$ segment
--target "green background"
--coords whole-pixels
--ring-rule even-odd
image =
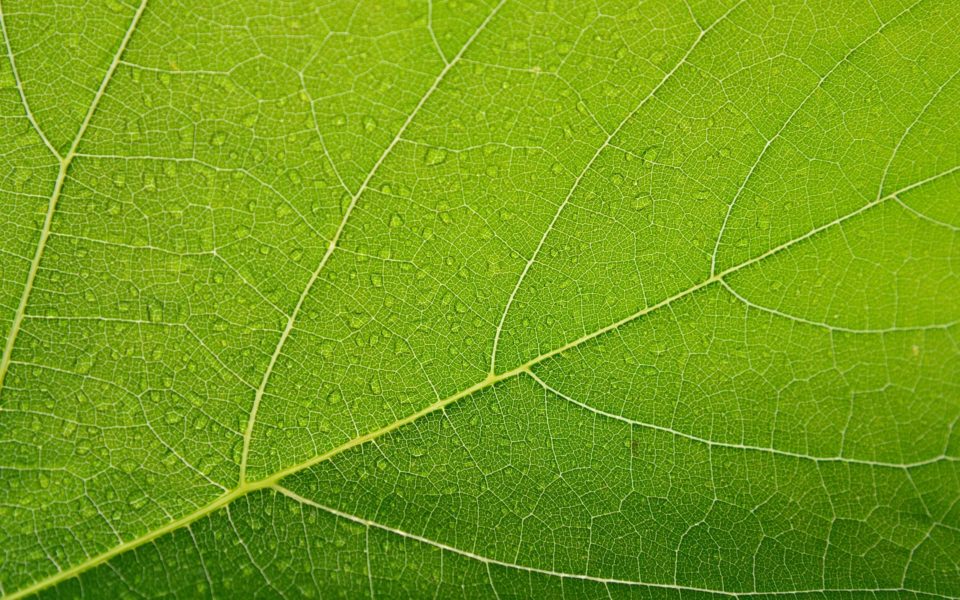
[[[0,61],[0,581],[1,594],[100,597],[632,597],[783,596],[869,598],[960,597],[960,83],[960,3],[952,1],[598,1],[274,2],[1,0],[4,60]]]

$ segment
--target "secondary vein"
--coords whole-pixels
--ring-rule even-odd
[[[286,325],[272,354],[266,370],[257,389],[244,434],[240,468],[240,486],[245,482],[250,446],[258,412],[268,381],[305,301],[337,246],[348,221],[360,198],[379,169],[401,139],[407,128],[446,76],[506,2],[501,0],[463,45],[453,60],[447,63],[414,108],[366,176],[357,191],[353,194],[336,231],[318,265],[311,275],[294,308],[288,317]]]
[[[848,61],[850,57],[874,38],[884,32],[886,28],[920,4],[924,0],[917,0],[887,21],[882,23],[879,29],[868,36],[852,47],[827,71],[822,75],[804,98],[790,114],[773,136],[766,140],[762,149],[748,171],[728,206],[719,231],[716,237],[711,257],[711,274],[715,273],[721,245],[730,219],[737,203],[757,171],[758,167],[771,147],[783,134],[796,117],[835,71]]]
[[[25,91],[20,78],[15,59],[14,54],[6,28],[5,12],[3,8],[2,2],[0,2],[0,32],[3,36],[11,70],[20,100],[23,106],[26,116],[32,127],[36,132],[44,144],[58,160],[63,160],[61,155],[49,140],[37,122],[28,102]]]
[[[38,242],[27,277],[5,344],[0,363],[0,391],[2,391],[5,379],[8,372],[15,343],[25,317],[27,305],[38,273],[44,250],[51,233],[53,219],[66,179],[69,168],[77,153],[77,149],[101,100],[110,81],[119,64],[147,4],[147,0],[142,0],[100,84],[79,128],[66,153],[60,160],[60,166],[55,184],[49,200]],[[26,99],[18,78],[17,85],[20,90],[22,100],[26,107]],[[4,36],[9,49],[9,43],[4,26]],[[31,121],[39,133],[39,128],[31,117]],[[14,55],[9,51],[12,65]],[[47,140],[41,132],[41,138]],[[54,155],[59,156],[54,149]]]
[[[635,107],[623,119],[608,135],[576,177],[570,189],[558,207],[530,257],[526,262],[505,305],[495,332],[490,362],[490,372],[495,374],[497,352],[501,333],[508,314],[518,292],[530,269],[537,259],[548,237],[586,175],[606,148],[610,146],[612,141],[631,120],[656,94],[688,60],[690,56],[710,30],[723,21],[745,1],[741,0],[706,28],[700,30],[694,41],[679,60]]]
[[[756,596],[804,594],[858,591],[898,593],[913,591],[906,587],[892,588],[878,588],[874,590],[854,590],[827,588],[783,591],[746,591],[740,592],[672,583],[656,582],[602,577],[583,573],[567,572],[535,567],[497,559],[460,548],[372,520],[327,506],[305,497],[281,485],[273,485],[270,489],[303,505],[308,506],[362,526],[368,531],[376,529],[428,546],[485,564],[529,573],[564,579],[587,581],[608,585],[639,587],[713,594],[733,598],[747,598]]]

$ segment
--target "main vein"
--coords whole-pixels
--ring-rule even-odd
[[[352,196],[335,233],[331,239],[324,254],[309,279],[288,319],[284,329],[276,345],[256,392],[243,437],[243,445],[240,464],[240,486],[245,483],[250,446],[258,411],[269,380],[279,357],[305,301],[337,246],[349,219],[358,201],[381,166],[402,138],[405,131],[448,73],[459,61],[463,55],[502,7],[507,0],[500,1],[464,44],[454,58],[446,64],[403,123],[392,140],[387,146],[366,176],[357,190]]]
[[[278,486],[284,478],[329,460],[347,451],[388,434],[458,401],[507,380],[526,374],[532,374],[533,367],[561,354],[626,325],[710,286],[721,282],[731,275],[769,258],[858,216],[907,192],[960,171],[960,165],[908,185],[881,198],[868,202],[855,211],[813,229],[803,235],[783,243],[759,255],[711,276],[655,304],[643,308],[617,321],[529,360],[521,365],[498,374],[491,374],[475,384],[392,423],[352,439],[341,445],[305,461],[277,471],[268,477],[254,481],[245,481],[197,510],[148,533],[119,545],[82,563],[56,573],[8,596],[8,600],[15,600],[38,592],[98,566],[119,555],[193,523],[228,505],[234,500],[251,492]],[[873,466],[907,469],[910,465],[878,464]]]
[[[20,96],[29,120],[41,139],[59,160],[60,165],[55,183],[48,204],[36,249],[30,265],[27,278],[6,339],[0,363],[0,391],[2,391],[5,379],[10,366],[15,343],[25,317],[27,305],[38,273],[45,247],[50,236],[54,215],[65,184],[69,167],[77,154],[77,150],[112,77],[118,66],[147,4],[147,0],[142,0],[133,17],[82,121],[80,126],[65,155],[61,156],[49,142],[32,115],[14,65],[13,54],[4,23],[3,33]],[[0,15],[0,23],[4,22]]]

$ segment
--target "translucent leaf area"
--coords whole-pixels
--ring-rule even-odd
[[[232,0],[0,0],[0,596],[83,598],[172,597],[465,598],[960,598],[960,2],[952,0]]]

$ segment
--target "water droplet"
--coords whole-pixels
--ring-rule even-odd
[[[427,152],[425,158],[427,165],[432,166],[442,164],[445,160],[447,155],[447,151],[439,148],[430,148]]]
[[[163,321],[164,312],[163,309],[163,305],[159,303],[151,303],[146,307],[148,320],[153,323],[159,323]]]
[[[241,461],[243,450],[243,440],[237,440],[233,445],[231,449],[231,457],[234,463],[238,463]]]
[[[217,457],[213,455],[209,455],[202,458],[199,463],[198,468],[203,474],[209,476],[212,474],[218,463]]]
[[[209,418],[204,414],[201,413],[194,418],[193,423],[193,428],[196,430],[202,430],[206,428],[209,422]]]

